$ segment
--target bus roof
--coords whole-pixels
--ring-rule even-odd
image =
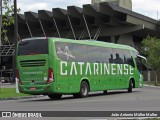
[[[83,40],[77,40],[64,38],[50,37],[47,38],[50,39],[54,41],[63,42],[75,43],[89,45],[97,46],[106,47],[115,48],[124,49],[133,50],[138,52],[136,49],[130,46],[126,45],[111,43],[107,42],[97,41],[91,39]],[[35,37],[31,38],[24,39],[21,41],[29,40],[33,40],[36,39],[34,40],[39,39],[48,39],[45,37]]]
[[[83,44],[96,46],[107,47],[113,48],[126,49],[133,50],[138,52],[136,49],[130,46],[126,45],[112,43],[99,41],[91,40],[90,39],[86,40],[77,40],[62,38],[51,38],[53,41],[64,42],[74,43]]]

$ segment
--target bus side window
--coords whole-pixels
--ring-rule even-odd
[[[109,59],[109,63],[113,63],[113,54],[111,52]]]
[[[112,52],[112,48],[107,48],[101,47],[100,49],[102,62],[105,63],[111,63],[111,62],[113,59]]]
[[[56,52],[58,56],[58,58],[62,59],[60,60],[69,61],[73,61],[74,58],[75,60],[75,56],[73,54],[73,48],[71,43],[67,43],[63,42],[63,43],[60,42],[56,42],[55,46],[56,44]]]
[[[143,72],[143,66],[139,58],[137,57],[135,58],[136,62],[138,71],[141,73]]]
[[[97,63],[95,62],[100,63],[101,61],[101,56],[100,51],[100,47],[91,46],[87,46],[88,50],[88,61],[91,62]]]
[[[127,59],[127,63],[133,67],[135,67],[133,60],[133,57],[131,56],[132,57]]]
[[[73,44],[73,54],[75,57],[76,58],[72,60],[75,62],[88,62],[88,54],[87,45],[75,44]]]
[[[124,63],[124,59],[123,58],[124,54],[122,50],[120,49],[113,49],[113,63],[118,64],[123,64]]]
[[[131,55],[130,51],[128,50],[124,50],[124,56],[125,64],[129,64],[130,65],[133,67],[135,67],[134,63],[133,58]]]

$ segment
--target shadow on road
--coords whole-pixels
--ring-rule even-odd
[[[106,94],[105,94],[102,92],[91,92],[88,97],[84,98],[75,98],[71,95],[65,95],[61,97],[63,98],[56,100],[52,100],[49,98],[44,99],[46,98],[44,98],[45,96],[43,97],[39,97],[39,99],[34,100],[36,99],[26,100],[22,102],[33,102],[38,101],[36,102],[40,101],[38,102],[47,101],[61,101],[68,100],[73,99],[71,100],[78,99],[85,99],[94,97],[103,96],[108,96],[109,97],[110,96],[122,94],[127,94],[125,95],[129,94],[133,94],[141,91],[134,91],[131,93],[129,93],[125,91],[110,91]],[[46,96],[47,97],[47,94]]]

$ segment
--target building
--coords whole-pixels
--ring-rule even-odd
[[[92,4],[104,2],[109,2],[120,7],[130,10],[132,10],[132,0],[92,0]]]
[[[76,39],[81,39],[79,40],[88,39],[93,39],[95,40],[109,42],[129,45],[136,48],[137,50],[141,51],[141,42],[145,37],[149,35],[154,36],[159,36],[158,29],[159,28],[158,21],[138,13],[132,11],[132,0],[92,0],[92,4],[85,4],[82,8],[75,6],[68,6],[67,9],[53,8],[52,11],[40,10],[39,9],[38,13],[32,12],[26,12],[23,14],[18,14],[18,27],[19,31],[18,34],[19,40],[30,37],[56,37]],[[14,54],[13,45],[9,45],[9,46],[5,52],[5,48],[4,44],[1,48],[1,62],[0,69],[2,69],[2,66],[6,66],[6,69],[12,69],[12,57]],[[14,36],[13,38],[14,32],[13,33],[14,27],[12,26],[8,35],[9,37],[10,43],[14,43]],[[9,55],[10,57],[5,57]]]
[[[19,34],[20,40],[27,37],[48,36],[68,38],[77,39],[85,39],[92,38],[92,39],[96,38],[97,40],[116,43],[125,44],[135,47],[139,50],[140,48],[140,43],[146,36],[150,34],[150,35],[157,36],[157,32],[156,28],[158,23],[158,21],[140,14],[131,11],[132,7],[131,0],[100,0],[103,1],[110,1],[108,2],[102,2],[98,3],[92,1],[93,4],[83,5],[83,9],[75,6],[68,6],[66,10],[59,8],[53,8],[52,11],[39,10],[38,13],[30,12],[25,12],[24,15],[18,15]],[[9,40],[13,41],[12,34]]]

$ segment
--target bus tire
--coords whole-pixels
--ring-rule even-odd
[[[103,93],[106,94],[109,92],[106,90],[104,90]]]
[[[75,93],[74,95],[73,93],[73,97],[76,98],[80,98],[80,94]]]
[[[128,89],[128,93],[131,93],[133,88],[133,84],[132,80],[130,80]]]
[[[48,94],[48,97],[53,100],[56,100],[61,98],[62,96],[62,94]]]
[[[79,96],[82,98],[84,98],[88,96],[89,90],[89,86],[87,82],[86,81],[82,81],[80,88],[80,91]]]

